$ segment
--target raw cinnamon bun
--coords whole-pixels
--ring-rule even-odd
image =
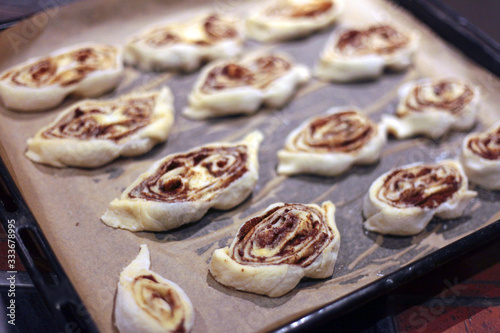
[[[468,190],[468,179],[459,163],[452,160],[446,160],[438,163],[416,163],[394,169],[382,175],[373,182],[364,200],[363,213],[366,219],[363,226],[368,230],[386,234],[405,236],[417,234],[423,230],[435,215],[443,219],[451,219],[460,217],[469,201],[476,196],[476,192]]]
[[[474,133],[467,136],[464,140],[462,146],[461,161],[467,175],[471,181],[487,189],[500,190],[500,122],[498,122],[486,131],[481,133]]]
[[[99,167],[121,156],[134,156],[142,154],[150,150],[154,145],[167,139],[174,120],[173,97],[168,87],[159,91],[142,93],[132,93],[109,101],[88,100],[77,103],[65,110],[50,124],[42,129],[32,138],[28,140],[28,149],[25,155],[35,162],[58,167],[76,166],[81,167]]]
[[[239,26],[237,18],[215,14],[208,14],[183,23],[172,23],[154,26],[129,39],[125,48],[124,55],[125,62],[146,71],[178,70],[191,71],[195,70],[204,62],[223,58],[236,56],[241,51],[244,39]]]
[[[263,105],[276,108],[280,108],[291,98],[298,86],[308,81],[310,77],[308,69],[301,65],[297,65],[287,56],[283,54],[264,54],[260,53],[248,56],[240,60],[222,61],[209,65],[203,70],[189,97],[189,107],[184,109],[184,115],[190,118],[199,119],[228,115],[241,114],[250,114],[255,112]]]
[[[239,228],[235,238],[230,246],[215,251],[210,264],[210,271],[214,278],[222,284],[236,289],[274,297],[278,297],[287,293],[295,287],[303,277],[316,278],[320,279],[330,277],[333,272],[340,244],[340,236],[334,220],[335,206],[328,200],[320,206],[313,204],[300,204],[278,203],[269,206],[263,213],[248,220]]]
[[[258,147],[263,138],[262,134],[257,131],[250,134],[242,141],[234,144],[222,143],[215,143],[193,149],[187,152],[170,155],[154,163],[148,171],[142,175],[122,193],[121,197],[112,201],[107,211],[101,218],[104,223],[112,227],[125,229],[133,231],[162,231],[172,229],[187,223],[199,220],[210,208],[221,209],[229,209],[241,203],[252,191],[258,179]]]
[[[345,29],[331,37],[325,48],[315,69],[315,76],[326,81],[351,81],[367,79],[374,79],[380,76],[385,68],[395,71],[399,71],[405,69],[411,65],[413,55],[418,45],[418,36],[414,33],[405,33],[390,25],[376,25],[361,29]]]
[[[343,9],[344,4],[343,0],[272,0],[268,5],[252,14],[246,21],[246,25],[247,35],[251,38],[261,41],[279,41],[288,40],[309,35],[319,30],[326,28],[334,23]]]
[[[370,164],[375,162],[379,159],[381,149],[386,141],[386,133],[385,128],[374,123],[354,108],[335,108],[326,112],[326,114],[314,117],[308,120],[291,132],[287,138],[284,149],[278,151],[279,164],[277,170],[279,174],[293,174],[306,173],[330,176],[341,174],[355,164]]]
[[[71,94],[86,97],[97,97],[117,86],[122,76],[123,71],[122,56],[121,50],[115,46],[99,44],[80,44],[58,50],[44,57],[31,59],[0,74],[0,94],[6,107],[20,111],[39,111],[51,108],[60,104],[67,95]]]
[[[416,135],[424,135],[435,139],[440,137],[451,130],[469,130],[475,123],[480,97],[479,88],[473,86],[457,79],[443,79],[433,80],[428,79],[404,84],[399,91],[400,101],[396,111],[396,115],[384,115],[383,121],[387,126],[389,132],[400,139],[407,138]]]
[[[189,332],[194,324],[194,308],[186,293],[175,283],[150,270],[150,255],[147,245],[141,245],[140,254],[121,272],[119,280],[115,306],[115,322],[120,333],[142,333]]]

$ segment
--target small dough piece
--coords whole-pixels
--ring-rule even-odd
[[[277,171],[280,174],[290,175],[304,173],[332,176],[341,174],[355,164],[372,164],[379,160],[381,150],[386,141],[386,131],[384,126],[377,125],[354,108],[332,108],[326,114],[310,118],[288,135],[284,149],[278,152],[279,165]]]
[[[378,178],[373,182],[364,200],[363,213],[366,219],[363,226],[368,230],[384,234],[404,236],[419,234],[424,229],[434,216],[444,219],[453,219],[462,216],[464,209],[471,199],[476,196],[476,192],[468,190],[468,179],[459,163],[452,160],[445,160],[438,163],[415,163],[391,170]]]
[[[456,79],[444,79],[434,80],[426,79],[405,84],[399,89],[400,101],[396,111],[396,115],[384,115],[383,120],[389,132],[399,139],[403,139],[418,135],[423,135],[435,139],[439,138],[451,130],[465,131],[473,127],[476,120],[480,96],[479,88]]]
[[[155,71],[174,70],[193,71],[200,67],[203,62],[235,56],[239,54],[243,46],[244,39],[237,18],[215,14],[210,14],[198,17],[190,21],[157,25],[142,32],[128,40],[124,52],[124,58],[126,63],[137,67],[145,71]]]
[[[225,210],[230,209],[243,202],[252,191],[258,179],[258,148],[264,136],[258,131],[250,133],[243,141],[234,144],[222,143],[214,143],[196,148],[188,152],[169,155],[153,164],[147,172],[140,175],[138,179],[123,192],[120,199],[113,199],[107,211],[101,218],[104,223],[111,227],[126,229],[132,231],[165,231],[201,219],[210,208]]]
[[[115,46],[100,44],[92,44],[86,43],[60,49],[44,57],[34,58],[9,69],[0,75],[0,94],[6,107],[19,111],[40,111],[52,108],[62,103],[65,97],[70,94],[85,97],[97,97],[115,88],[121,80],[123,72],[122,53],[121,49]]]
[[[150,150],[155,144],[166,141],[174,121],[173,98],[169,88],[166,87],[156,92],[132,93],[109,101],[89,100],[76,103],[64,111],[50,124],[42,129],[32,138],[28,140],[28,149],[25,155],[35,162],[58,167],[66,167],[71,166],[92,168],[104,165],[121,156],[135,156],[143,154]]]
[[[344,5],[344,0],[272,0],[264,7],[252,14],[246,21],[246,25],[247,35],[251,38],[264,42],[273,41],[283,41],[306,36],[332,25],[336,20],[343,9]]]
[[[461,160],[465,172],[471,181],[486,189],[496,190],[500,190],[500,122],[498,122],[483,133],[474,133],[469,135],[464,139],[462,147]]]
[[[115,305],[115,323],[120,333],[148,333],[189,332],[193,326],[195,317],[193,305],[184,291],[175,283],[166,279],[150,270],[150,255],[147,245],[140,245],[141,250],[137,257],[121,272],[118,287]]]
[[[362,29],[344,29],[339,33],[335,33],[325,47],[320,57],[320,61],[314,70],[314,75],[321,80],[343,82],[371,79],[381,76],[385,68],[394,71],[402,71],[412,64],[412,57],[418,46],[418,35],[414,33],[405,33],[390,25],[375,25]]]
[[[300,204],[278,203],[270,205],[263,213],[248,220],[241,225],[234,240],[230,246],[215,251],[212,258],[209,269],[214,278],[221,284],[240,290],[275,297],[281,296],[292,290],[300,281],[304,277],[320,279],[332,276],[340,245],[340,235],[336,227],[334,216],[335,206],[329,201],[325,201],[320,208],[317,204]]]
[[[202,72],[189,97],[189,107],[184,109],[184,115],[190,118],[199,119],[238,114],[253,114],[263,105],[272,108],[281,108],[291,99],[297,87],[307,82],[310,78],[309,70],[305,66],[293,64],[292,60],[285,54],[269,54],[257,53],[249,56],[239,61],[221,61],[207,66]]]

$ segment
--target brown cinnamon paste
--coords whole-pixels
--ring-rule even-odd
[[[373,123],[367,118],[355,111],[345,111],[321,117],[315,119],[302,130],[294,139],[293,148],[299,151],[306,151],[325,152],[329,153],[334,152],[351,153],[359,150],[378,132]]]
[[[377,197],[381,200],[395,207],[401,208],[418,207],[432,209],[437,207],[452,197],[459,189],[463,180],[457,169],[448,165],[429,165],[416,166],[403,169],[398,169],[392,172],[385,178],[383,186],[378,190]]]
[[[406,98],[405,105],[407,109],[413,112],[421,112],[429,108],[434,108],[452,113],[453,114],[459,114],[467,104],[471,101],[474,96],[472,89],[467,85],[459,82],[455,82],[448,80],[441,80],[429,83],[416,85],[410,92],[410,95]],[[432,99],[427,98],[430,89],[432,89]]]
[[[278,265],[285,264],[297,265],[305,267],[313,263],[322,252],[334,239],[334,235],[323,214],[316,208],[300,204],[285,204],[267,211],[263,215],[255,217],[245,222],[238,232],[236,244],[231,251],[231,257],[240,264]]]
[[[492,160],[500,160],[500,126],[498,126],[492,130],[488,132],[478,134],[473,136],[469,139],[467,143],[467,147],[474,153],[480,156],[485,159]]]
[[[225,188],[248,172],[247,165],[248,154],[246,145],[223,147],[203,147],[188,153],[174,155],[167,159],[157,170],[155,174],[150,176],[144,180],[127,195],[132,199],[136,198],[163,202],[176,202],[193,201],[202,199],[209,200],[220,190]],[[204,180],[199,182],[191,181],[201,177]]]
[[[1,80],[10,79],[16,85],[33,88],[39,88],[54,85],[59,85],[63,87],[78,83],[90,74],[96,71],[109,69],[117,66],[116,61],[116,57],[118,50],[112,46],[100,45],[97,47],[86,47],[68,52],[55,56],[47,57],[25,66],[23,68],[6,73]]]
[[[407,45],[410,40],[407,36],[388,25],[379,25],[370,27],[364,30],[351,29],[343,32],[340,36],[334,48],[343,55],[355,55],[357,56],[369,54],[377,54],[384,55],[393,53]]]
[[[155,100],[152,96],[142,98],[126,99],[113,104],[110,103],[106,104],[98,102],[94,103],[90,102],[82,106],[76,108],[71,112],[60,120],[54,125],[42,133],[42,137],[49,139],[54,138],[64,139],[69,138],[83,140],[91,140],[95,139],[110,140],[117,142],[135,133],[146,126],[151,123],[154,110]],[[111,114],[115,120],[111,121],[107,120]]]

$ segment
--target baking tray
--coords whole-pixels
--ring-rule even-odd
[[[336,316],[498,235],[499,223],[494,223],[499,194],[478,189],[480,198],[470,208],[475,213],[449,222],[433,221],[424,233],[416,238],[379,237],[371,233],[363,233],[359,211],[360,183],[366,187],[379,175],[393,166],[421,160],[427,161],[455,156],[457,147],[465,133],[452,134],[439,142],[417,139],[404,142],[390,141],[381,163],[370,167],[356,167],[345,176],[334,178],[303,176],[280,179],[273,173],[276,164],[275,151],[280,148],[285,135],[306,117],[323,112],[329,106],[351,104],[359,106],[377,120],[383,112],[389,112],[396,106],[395,90],[402,82],[421,76],[458,73],[485,88],[487,104],[476,130],[491,122],[491,110],[500,104],[494,93],[498,91],[498,81],[488,73],[476,67],[402,11],[381,1],[363,1],[376,6],[377,20],[394,20],[416,26],[428,39],[422,51],[438,52],[447,64],[447,71],[424,57],[418,60],[417,68],[404,73],[386,75],[380,81],[343,85],[329,85],[313,82],[301,90],[296,99],[282,111],[266,110],[252,117],[234,117],[207,122],[195,132],[204,136],[197,141],[193,133],[200,124],[183,119],[179,114],[197,74],[176,76],[158,73],[143,74],[129,69],[124,84],[106,98],[135,89],[152,88],[167,83],[176,94],[177,126],[167,144],[159,146],[145,156],[134,159],[122,159],[95,171],[75,169],[59,170],[27,163],[19,152],[25,147],[4,136],[2,140],[5,146],[1,153],[8,167],[8,172],[3,168],[2,177],[10,195],[2,196],[2,223],[13,214],[22,222],[17,230],[20,254],[35,282],[61,326],[75,325],[86,331],[98,331],[82,304],[87,306],[102,331],[111,331],[113,298],[118,274],[136,255],[139,243],[148,243],[152,248],[153,270],[177,282],[186,277],[160,258],[163,250],[176,251],[182,243],[195,240],[200,245],[193,249],[193,258],[204,266],[202,280],[210,294],[220,297],[221,302],[206,303],[214,308],[229,300],[251,304],[252,310],[239,309],[246,314],[243,331],[279,329],[283,331],[306,328],[318,321]],[[262,129],[269,141],[264,142],[261,157],[261,177],[252,197],[234,210],[227,212],[211,211],[201,222],[171,232],[133,234],[104,227],[97,219],[111,200],[153,161],[168,153],[184,150],[208,141],[237,139],[253,128]],[[319,201],[329,198],[337,204],[337,223],[343,236],[339,260],[333,278],[325,281],[305,280],[289,295],[276,300],[229,290],[217,284],[206,272],[206,263],[214,249],[229,243],[240,221],[275,201]],[[157,2],[145,2],[141,11],[131,10],[132,3],[112,1],[89,1],[65,8],[25,46],[18,50],[17,61],[32,54],[44,54],[69,41],[76,42],[90,34],[97,35],[105,17],[122,25],[124,35],[152,20],[150,16],[161,5]],[[108,193],[97,194],[101,206],[94,214],[84,203],[65,222],[72,224],[86,215],[102,237],[116,242],[111,248],[123,256],[115,259],[92,257],[107,274],[102,274],[94,265],[84,266],[93,278],[103,278],[99,285],[79,278],[78,257],[72,257],[72,251],[94,253],[84,246],[100,246],[98,238],[86,241],[81,239],[60,221],[54,222],[53,205],[41,205],[42,193],[32,186],[39,180],[55,178],[63,186],[69,183],[88,188],[87,182],[94,183],[96,189],[108,188]],[[296,42],[264,46],[284,50],[311,67],[331,30]],[[7,122],[11,121],[25,130],[14,134],[30,138],[34,127],[44,125],[59,109],[42,114],[21,115],[1,109],[0,116]],[[305,295],[316,299],[318,305],[295,309],[288,314],[272,320],[262,317],[278,308],[303,301]],[[299,200],[294,191],[272,192],[279,182],[288,182],[290,188],[305,188],[313,186],[315,190]],[[209,8],[227,11],[235,10],[235,4],[245,6],[246,2],[230,2],[218,1]],[[197,330],[215,331],[213,327],[203,326],[208,314],[197,312]],[[173,11],[197,8],[199,3],[192,1],[185,4],[168,4]],[[67,37],[50,35],[51,29],[66,27]],[[105,300],[103,308],[96,308],[92,301],[95,296]],[[370,268],[370,264],[385,258],[390,258],[378,269]],[[63,193],[52,187],[50,194],[61,199]],[[78,24],[88,26],[87,33],[79,34]],[[214,309],[216,319],[224,314],[224,309]],[[18,26],[5,33],[20,33],[23,27]],[[208,307],[197,306],[198,298],[192,297],[198,312]],[[250,42],[248,48],[263,48],[257,43]],[[64,25],[71,19],[79,17],[80,22]],[[260,317],[267,325],[257,328]],[[315,54],[306,54],[301,50],[314,50]],[[39,228],[29,209],[41,223]],[[96,40],[107,41],[101,33]],[[478,211],[489,217],[476,217]],[[22,194],[15,189],[14,183],[22,190]],[[22,203],[22,196],[26,198],[27,205]],[[8,131],[6,123],[1,131]],[[191,295],[190,288],[183,287]]]

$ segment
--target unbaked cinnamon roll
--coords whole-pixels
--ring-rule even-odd
[[[168,87],[159,91],[142,93],[132,93],[109,101],[88,100],[77,103],[66,109],[50,124],[42,129],[32,138],[28,140],[28,149],[25,155],[35,162],[58,167],[74,166],[79,167],[99,167],[121,156],[134,156],[142,154],[150,150],[155,144],[165,141],[168,136],[174,120],[173,97]]]
[[[241,114],[250,114],[255,112],[263,105],[276,108],[280,108],[291,98],[298,86],[308,81],[310,77],[308,69],[304,66],[295,64],[289,57],[283,54],[266,54],[258,53],[246,57],[240,60],[222,61],[209,65],[203,70],[189,97],[189,106],[184,109],[184,115],[190,118],[199,119],[228,115]]]
[[[252,191],[258,179],[258,147],[263,138],[262,134],[257,131],[250,134],[242,141],[234,144],[220,143],[215,143],[200,147],[184,153],[172,154],[154,163],[148,171],[142,175],[122,193],[121,197],[112,201],[107,211],[101,218],[104,223],[112,227],[125,229],[133,231],[163,231],[175,228],[187,223],[199,220],[210,208],[221,209],[230,209],[243,202]]]
[[[115,46],[99,44],[81,44],[58,50],[44,57],[31,59],[0,74],[0,94],[6,107],[20,111],[39,111],[51,108],[60,104],[67,95],[71,94],[86,97],[97,97],[117,86],[122,76],[123,68],[121,50]]]
[[[418,45],[418,36],[414,33],[405,33],[390,25],[376,25],[361,29],[345,29],[331,37],[325,48],[315,69],[315,76],[325,81],[351,81],[367,79],[374,79],[380,76],[385,68],[395,71],[399,71],[405,69],[411,65],[413,55]]]
[[[120,333],[141,333],[189,332],[194,324],[194,308],[186,293],[175,283],[150,270],[150,255],[147,245],[141,245],[141,250],[137,257],[124,269],[120,275],[115,305],[115,322]]]
[[[204,62],[234,56],[240,53],[244,40],[237,19],[232,17],[215,14],[208,14],[183,23],[172,23],[157,25],[142,32],[128,40],[124,53],[125,62],[146,71],[178,70],[191,71],[195,70]]]
[[[396,111],[396,115],[384,115],[383,121],[387,126],[389,132],[399,139],[407,138],[416,135],[424,135],[436,139],[440,137],[451,130],[468,130],[475,124],[480,95],[478,88],[457,79],[443,79],[433,80],[427,79],[405,84],[399,90],[400,101]]]
[[[343,9],[344,5],[343,0],[272,0],[268,5],[252,14],[246,21],[247,36],[260,41],[279,41],[288,40],[309,35],[316,31],[326,28],[334,23]]]
[[[474,133],[467,136],[464,140],[462,145],[461,160],[462,164],[467,175],[471,181],[487,189],[500,190],[500,122],[498,122],[486,131],[481,133]]]
[[[379,233],[404,236],[417,234],[423,230],[435,215],[443,219],[451,219],[460,217],[469,201],[476,196],[476,192],[468,190],[468,179],[461,166],[458,162],[451,160],[446,160],[438,163],[416,163],[394,169],[382,175],[373,182],[364,200],[363,213],[366,219],[364,226],[367,230],[374,231]]]
[[[340,244],[340,235],[336,227],[334,216],[335,206],[328,201],[323,203],[321,207],[315,204],[300,204],[278,203],[269,206],[263,213],[248,220],[241,225],[231,245],[215,251],[210,264],[210,272],[217,281],[224,285],[240,290],[274,297],[278,297],[287,293],[295,287],[303,277],[316,278],[320,279],[330,277],[333,272]]]
[[[305,173],[329,176],[334,176],[344,172],[355,164],[370,164],[376,162],[380,157],[380,152],[386,141],[386,133],[385,128],[374,123],[354,108],[335,108],[326,112],[326,114],[314,117],[308,120],[289,134],[284,149],[278,151],[278,173],[287,175]]]

